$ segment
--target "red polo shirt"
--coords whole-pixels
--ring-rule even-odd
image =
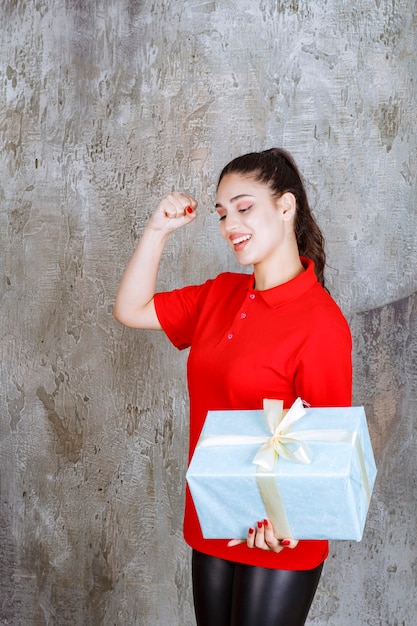
[[[261,409],[264,398],[282,399],[288,409],[298,396],[313,406],[350,406],[352,381],[351,338],[349,327],[338,306],[318,282],[312,261],[303,258],[304,272],[285,284],[263,291],[253,290],[254,275],[225,273],[199,286],[191,286],[154,296],[156,311],[163,330],[178,349],[190,348],[187,369],[190,403],[190,459],[196,445],[208,410]],[[318,566],[328,556],[328,541],[302,540],[294,550],[286,549],[277,554],[257,549],[248,549],[245,543],[228,549],[226,540],[207,540],[203,538],[191,496],[187,487],[184,527],[184,538],[191,547],[204,553],[233,561],[271,568],[302,570]],[[248,527],[256,524],[257,520],[248,520]]]

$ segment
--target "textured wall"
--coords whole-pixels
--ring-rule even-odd
[[[350,319],[355,345],[355,403],[365,403],[380,473],[363,542],[335,542],[308,622],[317,626],[413,626],[417,610],[416,485],[417,334],[416,215],[417,128],[416,117],[416,3],[412,0],[276,0],[184,1],[118,0],[3,0],[1,7],[0,69],[1,371],[0,424],[1,485],[0,514],[0,624],[21,625],[96,625],[193,626],[189,554],[180,534],[187,439],[187,401],[184,374],[185,355],[177,353],[160,333],[144,333],[123,328],[110,317],[118,280],[150,211],[160,197],[173,187],[191,190],[200,200],[200,218],[169,242],[160,273],[161,289],[199,281],[234,265],[219,237],[213,211],[214,183],[220,167],[232,156],[248,150],[281,145],[293,152],[309,182],[309,191],[328,242],[329,286]]]

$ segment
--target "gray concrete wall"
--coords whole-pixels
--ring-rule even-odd
[[[213,209],[214,187],[219,169],[230,157],[252,149],[281,145],[293,152],[308,180],[310,195],[327,238],[329,287],[351,321],[355,349],[355,402],[366,406],[379,472],[364,540],[358,544],[335,542],[308,623],[317,626],[413,626],[417,615],[416,482],[417,302],[416,125],[416,3],[412,0],[297,0],[163,1],[153,0],[5,0],[1,3],[0,74],[1,363],[0,434],[1,474],[0,529],[0,624],[22,625],[193,626],[189,552],[182,539],[181,526],[187,442],[187,402],[184,368],[186,355],[177,353],[161,334],[127,330],[112,320],[111,312],[118,281],[148,215],[160,197],[172,188],[191,190],[200,200],[199,219],[169,242],[160,272],[160,288],[200,281],[234,265],[218,235]]]

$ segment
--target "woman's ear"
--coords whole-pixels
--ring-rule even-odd
[[[285,192],[284,194],[280,196],[277,202],[278,207],[280,210],[283,221],[288,221],[292,219],[295,215],[296,209],[296,199],[293,193],[289,192]]]

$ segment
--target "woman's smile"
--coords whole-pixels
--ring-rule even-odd
[[[235,251],[239,251],[244,249],[251,238],[253,236],[250,234],[242,234],[236,233],[238,234],[234,234],[230,235],[229,239]]]

